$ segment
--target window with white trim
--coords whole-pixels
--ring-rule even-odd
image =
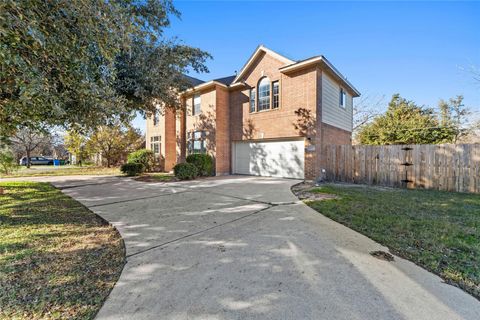
[[[273,83],[272,81],[272,100],[273,98],[272,104],[272,108],[275,109],[279,108],[279,83],[278,81],[274,81]]]
[[[258,102],[257,111],[261,111],[270,109],[270,81],[267,77],[263,77],[260,81],[258,85]]]
[[[197,115],[201,113],[201,98],[200,94],[196,94],[193,99],[193,111],[192,109],[193,115]]]
[[[150,148],[155,155],[160,155],[161,145],[161,136],[153,136],[151,137],[150,138]]]
[[[250,91],[249,108],[250,112],[255,112],[255,102],[256,92],[255,88],[251,88]]]
[[[346,108],[346,95],[345,91],[341,88],[340,87],[339,100],[339,106],[343,108]]]
[[[189,154],[198,153],[206,153],[206,132],[204,131],[194,131],[188,133],[188,141],[187,145],[188,151]]]

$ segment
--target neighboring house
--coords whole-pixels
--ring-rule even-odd
[[[157,114],[147,118],[146,145],[164,159],[165,170],[170,171],[176,163],[184,161],[189,153],[209,153],[215,158],[216,175],[239,174],[314,179],[322,176],[322,144],[351,144],[353,98],[361,95],[324,56],[318,56],[300,61],[293,61],[263,46],[259,46],[237,75],[204,82],[190,77],[192,88],[181,93],[182,107],[186,112],[166,108],[164,114]]]

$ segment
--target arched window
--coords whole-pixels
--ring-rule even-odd
[[[256,111],[260,111],[270,109],[270,81],[266,76],[259,81],[258,86],[258,107],[257,105],[258,110]]]
[[[251,88],[250,91],[250,99],[249,97],[250,102],[250,106],[249,110],[250,112],[254,112],[256,111],[255,108],[256,92],[255,88]]]

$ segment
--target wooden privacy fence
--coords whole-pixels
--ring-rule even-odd
[[[440,145],[388,145],[384,146],[346,145],[326,145],[323,149],[323,161],[327,180],[364,184],[411,188],[422,188],[462,192],[480,192],[480,144],[444,144]]]

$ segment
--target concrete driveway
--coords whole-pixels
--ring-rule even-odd
[[[115,225],[125,240],[127,252],[127,263],[119,280],[97,317],[101,319],[348,319],[480,319],[480,302],[455,287],[443,283],[441,279],[407,261],[396,257],[394,262],[388,262],[372,257],[370,251],[387,249],[359,234],[326,218],[299,202],[289,189],[297,180],[245,177],[228,177],[189,182],[162,184],[136,182],[123,178],[82,178],[81,180],[61,178],[50,179],[55,185]]]

